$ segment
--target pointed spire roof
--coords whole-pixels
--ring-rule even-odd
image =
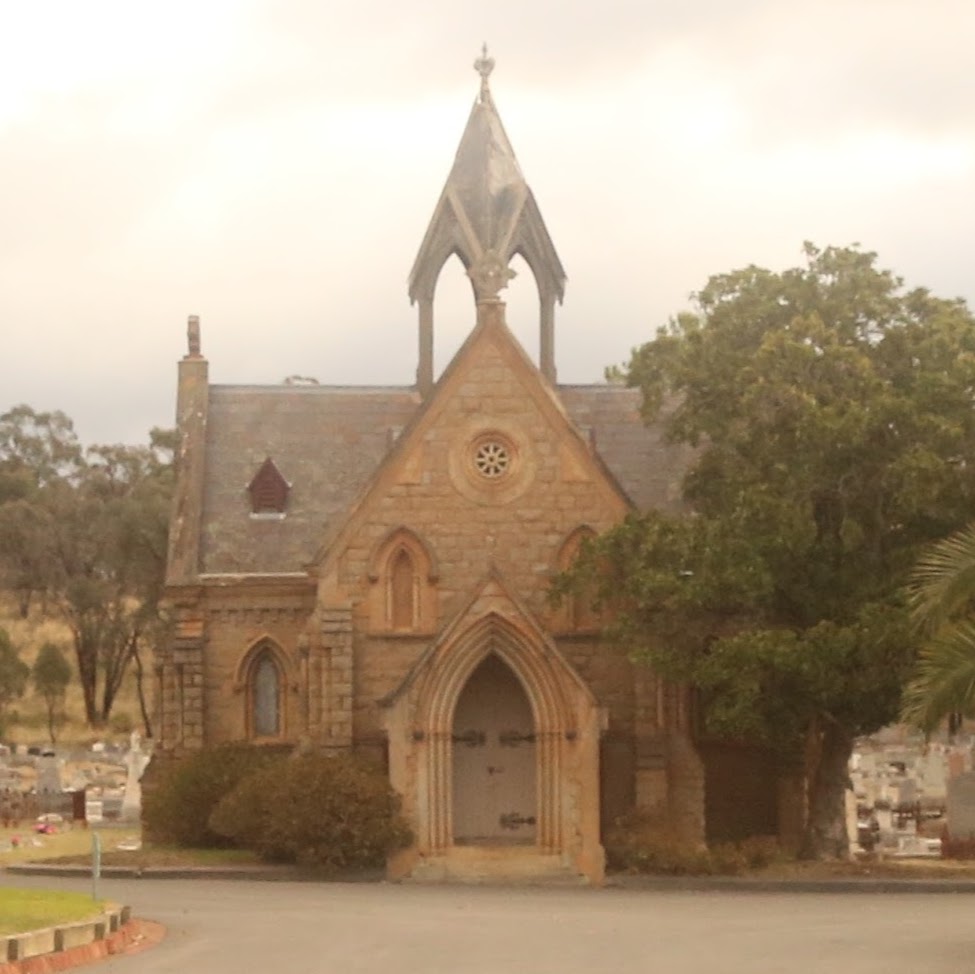
[[[452,167],[412,269],[409,281],[410,300],[432,299],[439,273],[447,259],[455,252],[470,272],[488,261],[506,266],[514,254],[521,254],[533,271],[540,293],[562,301],[566,276],[532,193],[525,180],[494,103],[488,80],[495,63],[485,47],[474,65],[481,77],[481,86],[463,134]]]

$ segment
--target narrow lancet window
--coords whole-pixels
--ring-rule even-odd
[[[401,548],[394,557],[390,568],[389,583],[390,622],[393,629],[413,629],[416,621],[416,580],[413,559],[407,550]]]
[[[255,737],[269,737],[278,736],[280,732],[280,677],[277,665],[269,653],[265,651],[257,660],[254,668],[251,691],[252,695],[253,732]]]

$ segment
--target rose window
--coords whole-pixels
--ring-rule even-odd
[[[503,443],[495,439],[490,439],[480,443],[477,447],[474,456],[474,467],[480,475],[488,479],[495,480],[502,477],[508,471],[511,461],[510,449]]]

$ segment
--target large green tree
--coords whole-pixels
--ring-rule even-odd
[[[57,570],[56,532],[53,520],[59,507],[58,498],[71,490],[84,467],[83,451],[69,418],[61,412],[39,412],[21,404],[0,415],[0,585],[15,597],[22,617],[27,617],[33,598],[46,593],[54,582]]]
[[[160,604],[164,579],[169,509],[173,477],[173,434],[153,429],[149,446],[91,447],[86,453],[85,470],[57,516],[58,579],[53,598],[72,635],[87,719],[93,726],[107,722],[128,667],[135,662],[138,677],[142,670],[142,651],[155,645],[165,626]],[[147,734],[151,731],[139,681],[139,688]]]
[[[819,249],[806,244],[804,265],[778,273],[753,266],[713,277],[696,296],[696,310],[676,317],[612,376],[643,389],[646,419],[664,421],[670,437],[695,449],[683,486],[686,516],[635,515],[592,545],[566,584],[592,585],[616,608],[615,634],[635,656],[699,690],[704,732],[764,742],[803,768],[808,780],[804,852],[811,856],[838,856],[846,853],[843,800],[853,739],[895,719],[915,649],[901,592],[920,547],[960,526],[975,508],[975,319],[962,301],[937,299],[925,290],[906,291],[897,277],[877,267],[875,255],[852,247]]]
[[[22,613],[28,612],[32,596],[41,593],[48,609],[61,617],[69,627],[88,722],[96,726],[107,721],[128,668],[134,662],[138,678],[142,671],[142,649],[153,645],[166,625],[159,608],[165,565],[168,517],[173,478],[173,433],[153,429],[148,446],[96,446],[85,450],[79,445],[69,418],[60,413],[38,413],[27,406],[19,406],[0,417],[0,580],[19,597]],[[148,716],[143,700],[143,715],[148,727]]]

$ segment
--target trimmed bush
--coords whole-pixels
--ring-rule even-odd
[[[171,763],[157,766],[150,764],[149,787],[144,790],[142,816],[146,836],[153,841],[191,848],[219,847],[233,845],[224,835],[213,832],[207,824],[215,806],[243,780],[276,760],[283,761],[279,753],[246,745],[232,744],[203,749]]]
[[[383,866],[387,855],[411,842],[410,830],[400,814],[400,801],[381,769],[350,753],[331,756],[307,754],[267,767],[245,779],[217,805],[210,819],[210,828],[241,847],[250,848],[265,860],[320,867],[328,871],[347,870]]]
[[[774,837],[755,836],[737,843],[720,843],[709,848],[691,845],[680,838],[660,816],[637,811],[616,821],[606,837],[607,869],[618,872],[669,875],[740,875],[750,870],[761,869],[784,857]]]

